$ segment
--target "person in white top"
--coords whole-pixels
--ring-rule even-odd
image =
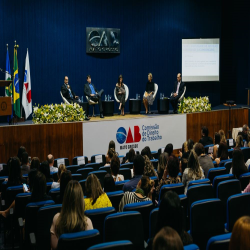
[[[50,170],[50,172],[57,172],[58,170],[58,168],[56,167],[54,167],[54,158],[52,154],[50,154],[47,156],[47,160],[49,164]]]
[[[120,168],[120,161],[119,159],[115,154],[111,160],[111,166],[110,164],[111,170],[111,174],[115,182],[120,181],[124,181],[124,176],[119,174],[118,175]]]
[[[94,229],[91,221],[88,217],[84,215],[85,207],[83,192],[81,186],[77,180],[71,180],[68,184],[65,191],[62,206],[61,212],[56,214],[53,219],[53,221],[50,229],[51,239],[51,249],[57,249],[58,240],[61,235],[65,233],[77,232]]]
[[[62,173],[66,171],[66,168],[64,164],[60,164],[59,169],[58,167],[57,177],[58,175],[58,180],[57,182],[53,182],[51,188],[51,189],[60,188],[60,181]]]

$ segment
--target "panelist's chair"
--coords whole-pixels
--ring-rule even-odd
[[[86,99],[90,106],[91,104],[93,107],[93,115],[91,116],[95,117],[94,108],[95,105],[99,103],[97,102],[95,102],[92,100],[87,96],[86,95]]]
[[[158,91],[158,84],[154,83],[154,90],[153,101],[154,101]],[[150,105],[148,105],[149,111],[150,113]],[[144,96],[142,97],[145,97],[145,93]]]
[[[186,86],[184,86],[184,90],[183,93],[178,100],[178,102],[181,102],[185,95],[186,91]]]
[[[125,93],[126,91],[125,98],[125,102],[126,102],[129,96],[129,90],[127,85],[125,84],[124,83]],[[114,97],[117,102],[120,103],[120,102],[117,97],[116,94],[116,87],[114,90]]]
[[[61,91],[60,90],[60,94],[65,104],[70,104],[67,99],[63,96]]]

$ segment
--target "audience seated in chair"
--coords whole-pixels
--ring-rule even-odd
[[[244,124],[242,128],[242,131],[237,133],[239,134],[237,135],[241,135],[243,138],[243,139],[247,141],[248,144],[249,140],[248,135],[249,128],[247,124]]]
[[[22,156],[21,167],[21,173],[22,175],[27,174],[29,173],[30,169],[29,159],[28,159],[29,157],[27,152],[23,152]]]
[[[231,167],[230,173],[232,173],[235,177],[239,179],[240,175],[241,175],[248,172],[248,170],[246,166],[245,167],[244,157],[243,153],[241,149],[235,149],[233,152],[232,165],[232,169]]]
[[[135,155],[135,150],[132,148],[131,148],[128,153],[128,158],[125,163],[133,163]]]
[[[241,149],[239,148],[244,147],[244,143],[242,135],[238,135],[236,139],[236,144],[234,149]]]
[[[229,159],[228,149],[227,144],[223,143],[220,143],[219,145],[217,157],[215,160],[217,164],[218,165],[219,165],[221,161]]]
[[[171,143],[167,144],[164,150],[164,152],[168,153],[168,154],[170,157],[173,153],[173,145],[174,144]]]
[[[147,155],[144,155],[143,158],[144,158],[145,166],[144,171],[144,175],[150,177],[156,176],[158,179],[158,176],[151,161],[149,159]]]
[[[58,180],[57,182],[53,182],[51,186],[51,189],[60,188],[60,181],[62,173],[66,171],[66,168],[64,164],[60,164],[59,169],[58,167],[57,177],[58,175]]]
[[[22,162],[22,156],[23,152],[26,152],[26,148],[24,146],[20,146],[18,150],[17,157],[18,157],[20,162]]]
[[[95,209],[108,207],[112,207],[112,205],[107,195],[102,189],[100,182],[96,176],[95,174],[90,174],[87,179],[85,185],[86,194],[87,198],[85,198],[85,210]]]
[[[115,143],[112,139],[109,143],[108,150],[106,156],[106,164],[110,164],[111,160],[111,159],[113,156],[113,154],[111,158],[109,156],[109,150],[111,153],[110,149],[113,149],[112,152],[117,152],[115,151],[116,149]]]
[[[199,163],[197,154],[196,154],[194,150],[192,150],[189,157],[188,161],[188,165],[184,172],[183,173],[182,181],[184,185],[185,188],[184,195],[185,193],[186,195],[189,182],[195,180],[204,179],[205,177],[202,169]]]
[[[154,181],[149,179],[149,177],[147,176],[142,176],[142,177],[137,186],[135,192],[125,192],[125,193],[119,205],[119,211],[122,212],[125,205],[144,201],[148,201],[152,200],[152,194],[154,190]]]
[[[160,154],[159,158],[158,165],[157,169],[158,179],[161,180],[165,169],[167,165],[168,158],[169,158],[167,153],[165,152],[164,152]]]
[[[40,161],[38,157],[33,157],[31,161],[30,170],[35,169],[39,170],[40,166]]]
[[[51,172],[57,172],[58,170],[58,168],[56,167],[54,167],[54,156],[51,154],[50,153],[47,157],[47,162],[49,163],[50,171]]]
[[[151,153],[151,151],[149,147],[147,145],[146,148],[145,146],[143,150],[142,148],[141,154],[142,156],[147,155],[149,159],[149,160],[153,160],[154,158]]]
[[[50,231],[51,235],[51,249],[57,249],[58,240],[61,235],[65,233],[79,232],[82,231],[94,229],[92,223],[90,219],[84,215],[85,208],[85,204],[82,190],[81,185],[76,180],[71,180],[68,184],[66,188],[63,200],[62,208],[61,213],[57,213],[54,217]]]
[[[53,180],[50,175],[50,170],[49,163],[46,161],[45,161],[41,163],[40,168],[40,172],[41,172],[45,175],[46,179],[46,182],[53,182]]]
[[[60,193],[61,194],[57,195],[56,199],[56,203],[58,204],[62,204],[65,191],[67,184],[72,180],[72,176],[70,171],[68,170],[67,170],[63,172],[60,177]]]
[[[108,151],[107,155],[106,156],[106,162],[105,166],[109,166],[111,163],[111,158],[112,160],[113,156],[117,156],[117,154],[114,149],[115,148],[110,148]]]
[[[109,173],[105,175],[104,180],[104,192],[112,192],[116,191],[115,182],[111,174],[109,174]]]
[[[224,130],[220,129],[222,130],[218,130],[220,131],[218,132],[220,136],[220,142],[223,143],[227,143],[227,142]]]
[[[120,168],[120,161],[119,159],[115,154],[111,160],[111,165],[110,163],[111,170],[111,174],[115,182],[122,181],[124,181],[124,176],[119,174],[118,175]]]
[[[212,138],[208,136],[209,132],[208,128],[205,126],[203,126],[201,130],[201,133],[202,137],[199,141],[199,143],[200,143],[204,146],[208,145],[213,144],[213,142]]]

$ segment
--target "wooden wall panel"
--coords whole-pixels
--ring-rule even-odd
[[[10,156],[16,156],[19,146],[25,146],[27,151],[31,157],[38,156],[41,162],[46,159],[47,154],[52,153],[55,158],[62,157],[70,158],[69,159],[71,165],[73,157],[83,154],[82,124],[80,121],[75,123],[48,124],[36,125],[24,125],[0,127],[0,162],[6,162]]]
[[[192,139],[196,142],[198,142],[201,137],[201,127],[203,126],[207,126],[209,130],[209,136],[214,137],[215,132],[217,132],[221,129],[223,129],[225,133],[227,138],[228,138],[229,123],[229,110],[217,110],[219,111],[203,112],[199,113],[187,114],[187,139],[191,138]],[[232,109],[231,112],[231,120],[230,129],[237,127],[242,127],[243,124],[248,124],[248,109]]]

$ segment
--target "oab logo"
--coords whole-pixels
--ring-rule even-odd
[[[128,143],[132,143],[139,142],[141,141],[141,137],[140,130],[139,126],[134,126],[134,138],[131,131],[131,129],[129,126],[128,134],[124,127],[120,127],[117,131],[116,136],[117,141],[119,144]]]

